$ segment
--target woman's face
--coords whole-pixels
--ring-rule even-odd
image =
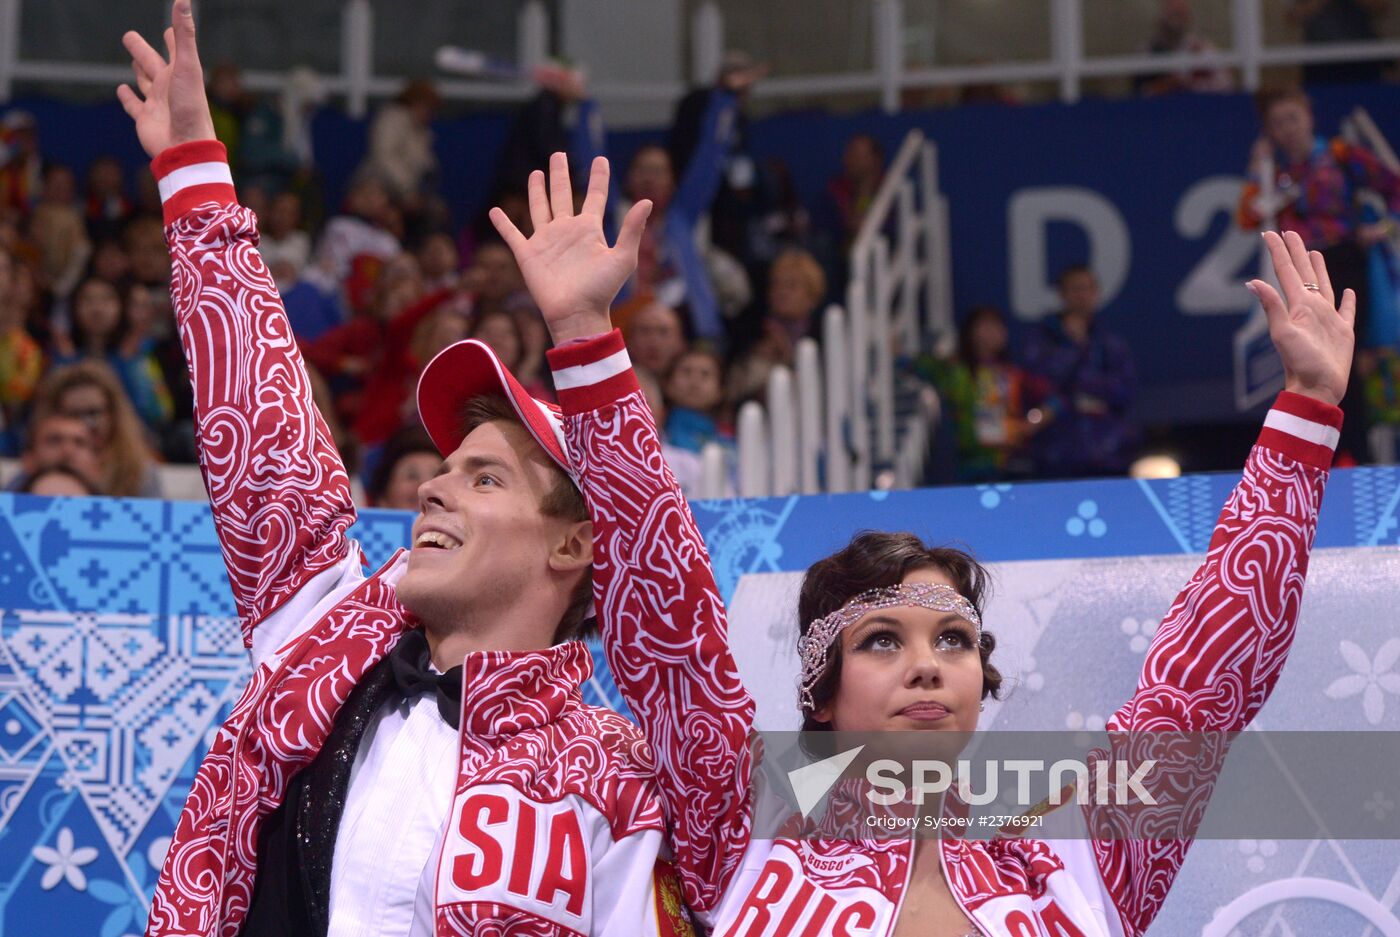
[[[677,361],[667,382],[667,397],[675,406],[703,412],[709,411],[718,406],[722,399],[722,378],[718,364],[712,357],[706,354],[689,353],[684,355]]]
[[[973,325],[972,346],[978,360],[983,362],[996,360],[1007,348],[1008,334],[1006,327],[999,318],[988,315],[982,317]]]
[[[984,676],[974,626],[953,614],[906,606],[873,611],[841,632],[842,668],[836,695],[813,714],[837,731],[924,730],[971,732],[977,727]],[[927,568],[909,572],[902,583],[931,583],[957,587],[941,569]]]
[[[113,338],[120,321],[121,305],[120,297],[115,287],[106,281],[90,280],[81,287],[75,300],[74,311],[75,321],[90,338],[104,340]]]
[[[627,192],[633,200],[651,199],[657,211],[662,211],[668,206],[675,189],[675,179],[672,165],[667,151],[658,146],[647,146],[640,150],[634,157],[628,169]]]
[[[467,321],[465,317],[453,310],[442,310],[430,320],[425,340],[422,348],[423,360],[428,361],[438,353],[450,345],[468,337]]]
[[[790,320],[803,320],[809,318],[816,307],[819,297],[813,297],[808,280],[791,264],[779,264],[771,272],[768,295],[770,312],[777,317]]]
[[[130,289],[127,299],[127,311],[130,328],[134,334],[145,335],[150,333],[154,324],[157,313],[156,303],[151,291],[147,288],[138,284]]]
[[[106,242],[96,249],[93,260],[93,276],[111,283],[119,282],[126,276],[130,268],[130,261],[124,249],[118,244],[114,242]]]
[[[495,314],[487,316],[481,320],[473,331],[472,337],[481,341],[490,347],[505,366],[513,370],[518,366],[522,353],[521,341],[514,323],[507,314]]]
[[[105,393],[100,387],[90,384],[83,384],[68,389],[59,399],[59,410],[65,415],[82,421],[89,428],[95,448],[104,449],[110,441],[113,423],[111,407]]]
[[[418,489],[421,484],[436,475],[443,461],[440,455],[431,452],[420,451],[407,454],[398,460],[390,474],[383,497],[377,507],[417,511],[419,507]]]

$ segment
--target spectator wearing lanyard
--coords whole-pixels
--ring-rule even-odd
[[[1394,261],[1384,243],[1395,230],[1392,217],[1400,208],[1400,176],[1385,166],[1370,150],[1337,137],[1330,139],[1316,134],[1310,99],[1299,89],[1286,89],[1260,93],[1257,102],[1263,133],[1252,149],[1248,180],[1241,197],[1238,219],[1243,228],[1258,228],[1274,216],[1279,230],[1298,232],[1308,250],[1321,252],[1335,283],[1357,292],[1357,340],[1362,349],[1395,342],[1395,302],[1393,296],[1395,286]],[[1368,456],[1364,419],[1347,421],[1339,448],[1363,462]],[[1343,407],[1359,417],[1366,410],[1361,392],[1365,382],[1354,372]],[[1376,218],[1359,200],[1362,189],[1374,192],[1384,201],[1384,217]]]

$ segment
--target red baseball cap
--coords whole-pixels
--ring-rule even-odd
[[[568,460],[563,431],[562,410],[557,406],[531,396],[503,364],[489,346],[476,339],[467,339],[452,344],[437,354],[422,371],[417,388],[417,404],[423,424],[440,453],[446,457],[456,450],[465,437],[462,414],[469,401],[481,395],[501,396],[509,401],[526,428],[557,464],[573,479],[576,473]]]

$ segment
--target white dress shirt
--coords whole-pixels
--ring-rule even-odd
[[[459,754],[458,733],[442,719],[433,694],[422,694],[411,701],[393,698],[382,706],[365,732],[349,777],[345,804],[334,847],[329,900],[329,937],[432,937],[434,867],[455,791]]]

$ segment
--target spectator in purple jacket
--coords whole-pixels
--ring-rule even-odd
[[[1038,476],[1069,477],[1122,474],[1127,469],[1137,444],[1138,430],[1129,416],[1135,385],[1133,362],[1125,340],[1105,330],[1096,319],[1101,296],[1094,272],[1081,264],[1064,269],[1057,279],[1063,310],[1030,334],[1024,346],[1024,364],[1029,376],[1029,399],[1039,412],[1042,428],[1035,437],[1033,451]],[[1027,415],[1034,422],[1036,412]]]

